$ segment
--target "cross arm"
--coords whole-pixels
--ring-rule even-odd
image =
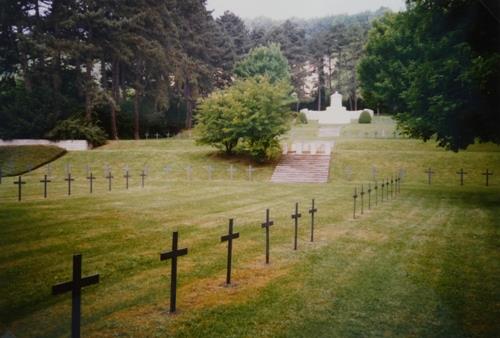
[[[222,236],[221,237],[221,242],[227,241],[231,239],[234,239],[239,238],[239,233],[233,233],[235,234],[230,234]]]
[[[52,294],[55,295],[61,294],[64,293],[71,291],[73,284],[73,282],[66,282],[64,283],[57,284],[53,286],[52,287]]]
[[[274,221],[268,221],[270,222],[262,223],[261,226],[263,228],[268,227],[274,225]]]
[[[180,256],[187,255],[188,251],[187,247],[183,249],[181,249],[174,251],[162,253],[160,255],[160,260],[164,260],[171,259],[175,257]]]
[[[99,273],[95,275],[89,276],[81,279],[80,286],[83,287],[89,286],[91,285],[98,284],[100,279]]]

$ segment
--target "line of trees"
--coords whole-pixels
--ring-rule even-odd
[[[359,97],[355,71],[365,37],[373,19],[381,15],[385,10],[353,16],[330,17],[311,21],[288,21],[255,26],[251,29],[235,14],[228,12],[215,20],[207,9],[205,0],[139,0],[130,2],[109,0],[5,0],[0,8],[0,138],[29,137],[45,137],[63,120],[79,118],[87,125],[92,124],[104,129],[111,139],[126,138],[140,138],[145,132],[164,133],[169,129],[192,128],[197,99],[209,95],[214,89],[227,87],[233,80],[234,67],[252,48],[274,42],[279,44],[291,68],[291,80],[301,105],[315,105],[323,107],[330,92],[337,89],[347,96],[352,108],[356,108]],[[310,89],[306,88],[312,72],[319,74]]]

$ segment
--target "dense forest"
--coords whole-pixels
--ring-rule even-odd
[[[47,137],[69,125],[83,125],[104,130],[110,139],[144,137],[146,133],[159,133],[163,135],[192,127],[199,100],[218,88],[224,88],[234,82],[234,66],[255,47],[277,43],[288,60],[296,101],[290,109],[311,108],[322,108],[329,103],[326,99],[335,89],[343,93],[349,108],[356,109],[362,104],[356,70],[373,21],[387,13],[386,9],[349,16],[342,15],[310,20],[290,20],[279,22],[268,20],[244,21],[233,13],[227,12],[216,18],[207,10],[205,0],[140,0],[131,2],[108,0],[50,0],[28,1],[2,0],[0,10],[0,138]]]

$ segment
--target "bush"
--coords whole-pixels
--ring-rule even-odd
[[[291,116],[289,109],[291,87],[285,82],[271,83],[267,77],[257,77],[249,79],[237,81],[230,87],[224,90],[214,92],[200,103],[198,110],[197,122],[198,144],[208,144],[223,150],[228,154],[232,154],[237,147],[252,155],[257,161],[269,160],[275,157],[277,141],[280,135],[284,134],[288,129]]]
[[[88,141],[93,147],[99,146],[105,144],[107,140],[107,136],[103,129],[92,123],[79,118],[69,118],[58,123],[55,128],[50,131],[46,136],[52,140],[79,140],[83,139]]]
[[[367,124],[371,123],[372,119],[372,118],[369,112],[365,110],[361,113],[359,118],[358,123],[363,124]]]

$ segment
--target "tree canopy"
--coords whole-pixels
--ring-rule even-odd
[[[280,81],[290,81],[290,75],[288,61],[281,51],[280,46],[273,43],[268,46],[262,46],[252,49],[247,57],[235,65],[235,75],[243,79],[259,76],[267,76],[272,83]]]
[[[369,34],[366,53],[359,67],[363,98],[371,105],[381,107],[387,112],[395,115],[401,129],[411,136],[426,140],[435,137],[441,146],[455,151],[466,148],[477,140],[500,143],[498,104],[500,81],[500,41],[498,7],[492,6],[492,2],[479,2],[471,0],[450,1],[432,1],[410,0],[406,12],[387,15],[375,23]]]

